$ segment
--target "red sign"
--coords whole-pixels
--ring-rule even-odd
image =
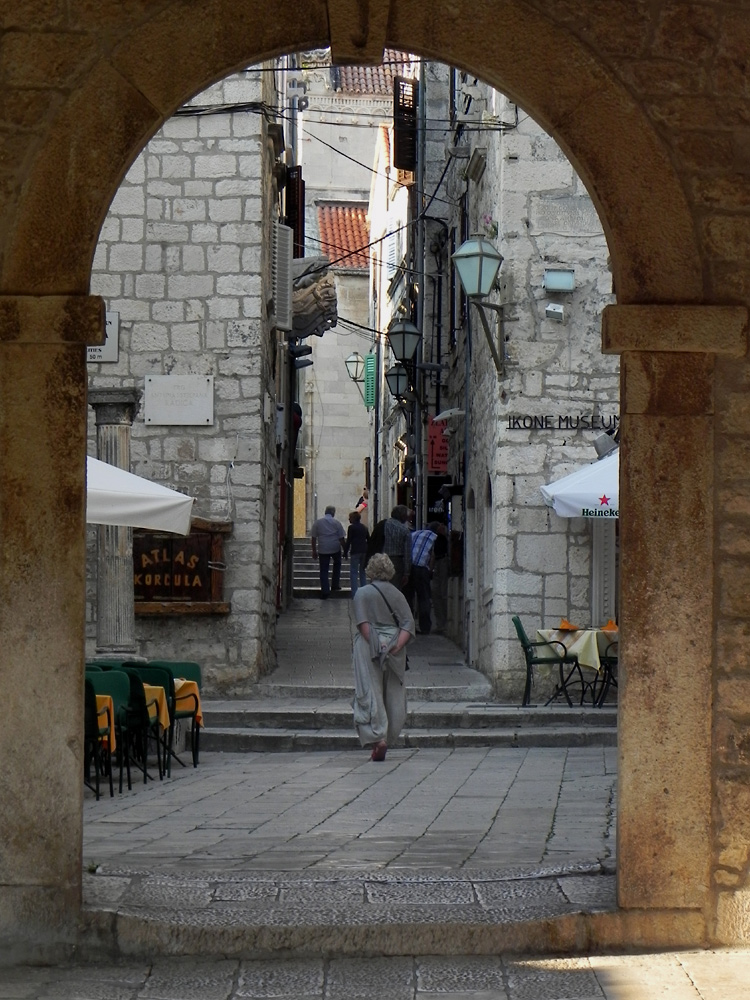
[[[441,423],[435,424],[430,416],[428,423],[428,473],[446,473],[449,450],[449,440],[443,433],[445,425]]]

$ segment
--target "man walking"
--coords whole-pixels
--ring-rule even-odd
[[[331,590],[336,591],[340,590],[340,580],[342,553],[345,542],[345,533],[343,525],[335,518],[336,507],[328,505],[325,509],[324,517],[317,519],[312,526],[311,535],[312,556],[319,559],[320,571],[321,599],[327,599]],[[332,580],[329,587],[329,568],[331,560],[333,560]]]
[[[412,584],[416,597],[420,632],[425,635],[431,632],[431,583],[434,560],[434,545],[438,536],[435,530],[436,525],[433,521],[428,527],[414,532],[411,537],[412,545],[411,549],[412,565]]]
[[[367,547],[370,535],[368,529],[362,522],[360,512],[356,510],[349,514],[349,526],[344,547],[344,557],[350,559],[350,575],[351,597],[355,596],[359,586],[366,586],[365,566],[367,555]]]
[[[371,533],[368,549],[368,558],[378,552],[388,555],[395,568],[395,572],[391,582],[402,591],[409,581],[411,569],[411,546],[412,536],[407,526],[408,508],[404,505],[397,505],[392,509],[391,517],[378,522]]]
[[[433,572],[431,586],[432,606],[435,618],[434,633],[444,633],[447,625],[447,602],[449,570],[450,566],[448,538],[446,524],[438,522],[434,522],[429,525],[438,535],[433,548]]]

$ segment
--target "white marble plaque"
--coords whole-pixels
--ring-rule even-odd
[[[117,362],[119,357],[119,313],[106,311],[105,316],[105,342],[101,345],[87,346],[87,362]]]
[[[145,424],[176,425],[198,425],[209,426],[213,424],[213,376],[183,375],[171,375],[167,376],[147,376],[145,380],[144,407]]]

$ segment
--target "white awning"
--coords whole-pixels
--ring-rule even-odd
[[[185,535],[190,531],[193,498],[91,457],[87,457],[87,506],[86,519],[88,523],[140,527],[155,530],[163,530]]]
[[[553,483],[539,487],[546,503],[560,516],[565,517],[610,518],[619,516],[619,448],[606,457],[576,470],[567,476]]]

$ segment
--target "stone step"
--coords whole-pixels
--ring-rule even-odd
[[[409,703],[406,724],[407,729],[482,730],[508,730],[551,727],[608,728],[617,729],[617,709],[608,707],[598,708],[520,708],[489,703],[438,704],[434,702]],[[301,730],[344,729],[352,725],[351,692],[347,700],[324,703],[312,700],[306,705],[300,700],[295,703],[251,702],[221,703],[213,707],[211,702],[203,703],[204,725],[213,730],[228,728],[247,728],[260,729],[277,728]]]
[[[309,537],[294,540],[293,581],[293,594],[294,598],[311,599],[320,599],[319,565],[318,560],[311,557],[311,545]],[[349,582],[349,570],[347,560],[342,560],[341,589],[330,594],[331,598],[340,598],[350,599],[351,593]]]
[[[555,725],[551,726],[502,730],[498,729],[440,729],[404,730],[399,745],[407,748],[502,747],[554,747],[617,746],[617,730],[610,726],[587,726]],[[241,752],[330,751],[362,749],[353,729],[322,729],[315,731],[306,730],[235,727],[231,728],[206,729],[201,732],[201,748],[207,751],[234,753]]]
[[[256,687],[259,695],[265,698],[280,700],[286,699],[307,698],[325,702],[344,699],[349,703],[355,691],[351,685],[322,684],[318,685],[289,682],[285,683],[260,682]],[[416,685],[410,684],[407,676],[407,698],[411,701],[438,702],[464,702],[468,699],[487,697],[490,692],[490,684],[483,678],[474,685],[459,684],[455,685],[445,685],[433,684]]]

